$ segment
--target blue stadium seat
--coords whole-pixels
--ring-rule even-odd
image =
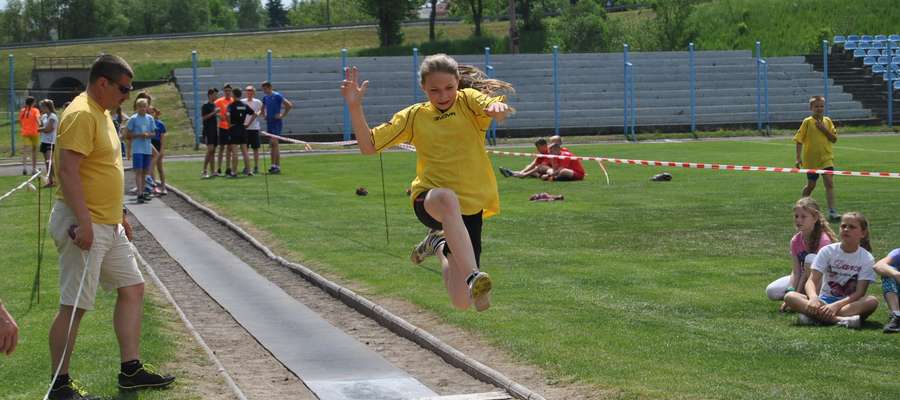
[[[872,45],[870,41],[860,41],[858,45],[858,48],[863,49],[871,49],[872,47]]]
[[[866,56],[873,57],[878,57],[882,55],[882,52],[879,50],[875,49],[874,49],[867,50],[866,55]]]
[[[884,65],[890,64],[891,62],[891,57],[883,56],[879,56],[881,57],[877,57],[877,64]]]
[[[865,56],[863,60],[863,64],[868,66],[869,65],[875,65],[877,60],[876,61],[876,57],[872,56]]]
[[[900,80],[896,80],[898,81],[894,81],[894,90],[900,90]]]
[[[864,41],[868,41],[870,42],[874,40],[874,37],[871,35],[862,35],[860,40]]]
[[[886,42],[880,41],[873,41],[872,44],[872,48],[877,49],[882,49],[886,48],[885,43]]]
[[[884,66],[886,65],[878,64],[874,64],[872,67],[872,72],[875,74],[884,74],[887,70],[888,69]]]
[[[860,39],[859,35],[848,35],[847,37],[847,41],[860,41]]]
[[[881,53],[882,56],[889,57],[893,56],[893,51],[888,49],[883,49]]]
[[[844,42],[844,48],[848,50],[853,50],[858,48],[858,42],[854,41],[848,41]]]
[[[875,36],[874,40],[879,41],[883,41],[888,40],[888,39],[887,35],[879,34],[880,35],[875,35]]]
[[[862,49],[855,49],[853,54],[854,58],[858,58],[865,57],[866,55],[866,51]]]
[[[894,41],[900,41],[900,34],[893,34],[889,35],[889,40]]]
[[[833,38],[833,43],[838,44],[840,44],[846,42],[846,38],[842,35],[835,35]]]
[[[896,55],[892,57],[892,59],[891,63],[894,64],[900,64],[900,55]]]

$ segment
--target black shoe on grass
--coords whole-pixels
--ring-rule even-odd
[[[51,390],[48,397],[49,400],[98,400],[101,398],[98,397],[87,395],[83,388],[75,381],[71,381],[66,384],[52,389]]]
[[[163,388],[173,383],[177,379],[170,375],[162,375],[156,372],[151,365],[147,364],[139,367],[134,373],[129,375],[121,371],[118,375],[118,385],[121,390],[138,390],[148,388]]]

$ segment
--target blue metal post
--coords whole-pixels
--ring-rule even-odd
[[[628,52],[629,48],[629,44],[623,44],[623,68],[624,72],[623,77],[624,88],[623,93],[623,131],[627,141],[628,140],[629,114],[629,65],[630,64],[628,60],[629,56]]]
[[[887,119],[887,123],[889,128],[893,128],[893,95],[895,75],[894,76],[892,65],[888,65],[886,74],[887,82],[887,112],[888,114]],[[891,51],[893,46],[891,41],[888,41],[888,50]]]
[[[198,151],[200,142],[200,136],[202,132],[201,109],[199,94],[198,67],[198,53],[195,49],[192,53],[192,88],[194,115],[194,124],[195,142],[194,149]]]
[[[418,48],[412,48],[412,69],[413,83],[412,87],[413,93],[413,103],[418,103],[419,80],[418,79],[418,60],[419,52]]]
[[[829,86],[828,69],[829,61],[828,56],[829,52],[828,47],[828,41],[823,39],[822,43],[823,59],[823,70],[824,74],[823,83],[823,91],[825,103],[825,107],[824,111],[826,115],[828,114],[829,98]]]
[[[758,40],[755,44],[756,72],[756,82],[757,118],[757,122],[758,130],[762,131],[762,115],[761,92],[761,63],[760,65],[761,57],[761,44]]]
[[[629,113],[630,121],[630,128],[632,141],[637,142],[636,133],[636,101],[634,85],[634,76],[633,65],[630,61],[628,65],[629,73],[629,87],[630,109]]]
[[[770,120],[769,107],[768,84],[768,65],[766,60],[762,60],[764,73],[763,77],[764,85],[764,98],[765,104],[764,111],[765,115],[766,127],[767,134],[771,131]]]
[[[349,109],[345,101],[343,107],[343,140],[350,140],[351,133],[352,129],[350,119]],[[347,49],[341,49],[341,79],[344,79],[345,72],[348,67],[347,62]]]
[[[491,145],[496,145],[496,121],[492,120],[491,124],[487,132],[488,143]],[[494,78],[494,68],[490,65],[486,65],[486,73],[489,78]]]
[[[559,136],[560,128],[560,97],[559,86],[558,63],[559,52],[558,46],[553,46],[553,70],[554,102],[554,134]]]
[[[887,114],[888,112],[887,120],[887,124],[889,128],[893,128],[893,86],[895,78],[889,67],[887,74],[888,79],[887,82]]]
[[[14,54],[9,54],[8,58],[9,64],[9,100],[8,104],[10,124],[11,148],[11,156],[16,156],[16,137],[15,133],[16,129],[16,115],[17,103],[15,93]]]
[[[267,51],[267,80],[268,82],[272,82],[272,50],[270,49],[268,50]]]
[[[489,47],[484,47],[484,64],[485,68],[489,68],[487,67],[491,65],[491,48]]]
[[[690,85],[690,128],[691,132],[696,132],[696,77],[695,54],[694,44],[692,41],[689,45],[689,63]]]

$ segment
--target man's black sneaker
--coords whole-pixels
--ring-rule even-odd
[[[101,398],[98,397],[87,395],[77,382],[71,380],[70,382],[57,388],[51,389],[48,398],[50,400],[98,400]]]
[[[883,331],[885,333],[896,333],[900,332],[900,316],[896,315],[892,315],[890,321],[884,326]]]
[[[165,387],[173,383],[176,378],[169,375],[162,375],[157,373],[152,366],[148,364],[144,364],[132,374],[128,375],[122,372],[118,373],[118,385],[121,390],[137,390],[147,388],[160,388]]]

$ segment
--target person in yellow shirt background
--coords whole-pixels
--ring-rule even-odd
[[[35,173],[38,147],[40,143],[39,129],[40,111],[35,105],[35,98],[30,96],[25,99],[25,106],[20,110],[18,118],[21,128],[20,134],[24,140],[24,148],[22,152],[22,175],[29,175],[26,167],[28,154],[31,153],[31,174]]]
[[[444,283],[454,308],[464,310],[473,305],[478,312],[490,307],[491,277],[480,270],[481,232],[483,219],[499,213],[499,196],[491,162],[485,151],[485,131],[494,119],[502,121],[513,111],[505,102],[505,96],[491,96],[502,91],[512,92],[512,86],[505,82],[487,78],[483,72],[471,66],[461,65],[444,53],[425,57],[419,69],[421,87],[428,97],[428,102],[414,104],[398,112],[387,122],[370,129],[364,114],[362,104],[369,82],[358,83],[359,72],[356,67],[348,68],[341,86],[341,93],[350,110],[352,126],[362,154],[375,154],[400,143],[410,143],[416,147],[416,177],[412,183],[411,198],[416,217],[431,230],[424,240],[415,247],[410,257],[413,263],[419,264],[428,256],[434,255],[440,259]]]
[[[833,122],[830,118],[824,115],[825,99],[821,96],[812,96],[809,101],[810,110],[814,114],[804,119],[794,138],[796,145],[796,164],[798,168],[825,170],[834,170],[834,160],[832,146],[837,140],[837,132]],[[833,221],[840,219],[840,215],[836,209],[834,195],[834,175],[824,174],[823,179],[825,185],[829,219]],[[802,197],[809,197],[815,188],[819,175],[815,173],[807,173],[807,182],[802,191]]]

